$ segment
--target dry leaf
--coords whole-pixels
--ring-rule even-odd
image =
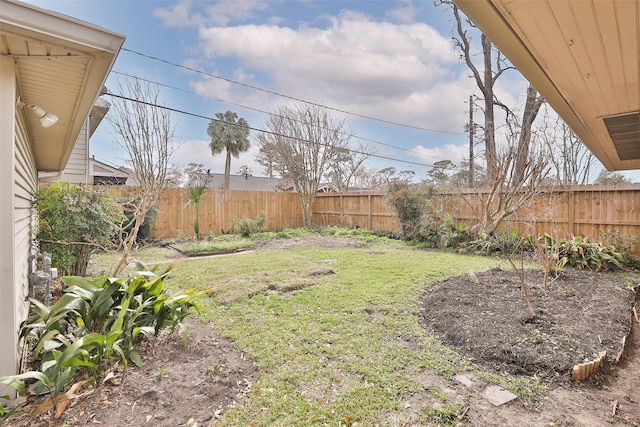
[[[50,396],[49,398],[39,404],[31,411],[31,415],[33,418],[37,418],[41,415],[53,408],[54,404],[53,400]]]
[[[56,419],[60,417],[66,409],[70,402],[69,398],[68,398],[65,393],[56,399],[56,411],[54,416]]]

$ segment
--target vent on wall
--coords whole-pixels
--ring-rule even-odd
[[[640,112],[628,114],[604,118],[604,122],[615,147],[620,160],[633,160],[640,159]]]

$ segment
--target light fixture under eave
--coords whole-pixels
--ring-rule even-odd
[[[34,104],[27,104],[22,101],[18,97],[16,104],[16,108],[23,108],[25,107],[31,110],[35,114],[39,117],[40,123],[42,127],[47,128],[55,124],[58,120],[58,116],[46,112],[41,108]]]

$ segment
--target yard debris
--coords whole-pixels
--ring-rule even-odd
[[[513,400],[518,396],[506,390],[501,387],[495,385],[487,386],[482,395],[485,399],[495,406],[500,406]]]

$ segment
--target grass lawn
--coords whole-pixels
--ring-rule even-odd
[[[418,322],[418,300],[431,284],[452,276],[496,267],[496,259],[414,249],[402,244],[369,237],[364,245],[333,248],[300,246],[251,252],[226,256],[180,260],[166,283],[169,289],[213,288],[216,292],[200,300],[201,317],[220,333],[229,338],[253,361],[261,374],[249,393],[218,421],[222,426],[399,425],[406,423],[454,425],[463,406],[449,401],[443,385],[456,374],[475,369],[454,352],[435,341]],[[536,384],[527,380],[492,375],[490,379],[510,389],[525,400],[540,390]],[[439,404],[419,412],[406,404],[407,398],[418,392],[429,394]],[[433,385],[415,379],[426,375],[435,378]]]

